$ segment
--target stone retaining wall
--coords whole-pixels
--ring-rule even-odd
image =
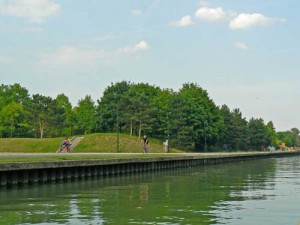
[[[134,158],[107,159],[79,160],[75,160],[52,162],[15,163],[10,163],[0,164],[0,187],[7,187],[19,185],[38,183],[44,183],[61,181],[75,179],[81,179],[89,177],[96,177],[112,176],[133,173],[139,173],[147,171],[164,170],[174,168],[189,167],[213,164],[227,163],[229,162],[250,160],[273,157],[284,157],[298,155],[300,154],[297,150],[296,152],[278,152],[234,153],[182,154],[178,154],[178,156],[167,156],[160,157]]]

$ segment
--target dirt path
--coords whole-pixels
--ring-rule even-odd
[[[83,137],[75,137],[75,138],[71,140],[72,147],[76,147],[83,139]]]

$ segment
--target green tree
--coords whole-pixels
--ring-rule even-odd
[[[160,138],[166,140],[164,139],[170,138],[171,126],[171,107],[172,109],[171,103],[172,99],[175,94],[173,90],[169,89],[160,90],[160,88],[157,92],[156,96],[154,96],[152,100],[153,110],[155,114],[156,122],[152,124],[153,136]]]
[[[11,85],[6,85],[2,84],[0,87],[0,117],[3,117],[0,121],[0,136],[3,137],[15,135],[25,137],[31,134],[31,130],[30,126],[28,122],[28,104],[30,101],[30,99],[27,88],[22,87],[18,83]]]
[[[222,105],[220,109],[221,114],[223,119],[224,127],[220,134],[220,144],[223,146],[221,147],[226,146],[226,148],[230,148],[235,145],[234,144],[233,142],[235,134],[234,135],[235,131],[233,124],[233,115],[230,110],[230,108],[226,105]]]
[[[13,137],[13,133],[19,128],[17,127],[25,126],[27,125],[23,123],[25,114],[23,107],[21,104],[14,102],[12,102],[3,107],[0,113],[0,119],[2,126],[3,131],[5,134],[5,130],[8,133],[11,138]]]
[[[292,128],[291,130],[295,137],[296,141],[296,146],[300,146],[300,135],[299,137],[300,132],[298,128]]]
[[[267,131],[269,138],[270,136],[271,141],[271,145],[277,148],[279,144],[278,142],[279,142],[276,131],[274,125],[272,121],[269,121],[267,124]]]
[[[284,142],[287,147],[292,147],[296,146],[297,142],[295,135],[292,131],[285,131],[283,132],[277,132],[277,134],[280,144]]]
[[[95,129],[96,125],[96,109],[93,100],[92,100],[90,95],[86,95],[84,99],[80,99],[78,103],[78,107],[76,107],[75,112],[76,119],[78,126],[78,132],[81,133],[87,134],[92,132]]]
[[[232,133],[231,148],[237,150],[247,150],[249,146],[248,130],[247,125],[247,121],[242,115],[241,111],[239,109],[235,109],[231,112],[232,114],[232,129],[233,127]]]
[[[115,84],[111,84],[104,92],[103,97],[98,101],[97,114],[101,130],[112,132],[116,130],[118,122],[119,126],[120,132],[127,133],[131,135],[135,134],[141,136],[142,133],[153,134],[153,129],[157,124],[156,113],[157,108],[154,100],[159,93],[160,89],[144,83],[136,84],[132,84],[129,82],[123,81]]]
[[[29,91],[25,88],[20,86],[21,85],[16,83],[12,85],[6,85],[2,84],[0,87],[0,109],[12,102],[15,102],[20,104],[23,105],[29,102],[30,98],[28,92]]]
[[[53,123],[55,115],[55,110],[56,104],[54,100],[50,97],[43,96],[39,94],[33,94],[32,99],[30,107],[30,116],[32,123],[33,126],[35,130],[39,135],[40,138],[43,138],[45,136],[45,132],[46,132],[50,133],[50,131],[53,127]]]
[[[264,123],[263,119],[261,118],[257,119],[251,118],[248,123],[248,129],[249,145],[251,149],[255,149],[257,150],[261,149],[262,146],[266,147],[270,145],[271,145],[272,141],[271,136],[269,135],[267,126]]]
[[[57,128],[58,136],[68,136],[72,135],[75,125],[75,117],[72,106],[67,96],[63,94],[58,94],[55,100],[56,104]]]
[[[132,85],[124,95],[120,102],[122,110],[121,110],[123,121],[127,124],[127,128],[129,128],[131,135],[133,132],[133,130],[137,130],[138,137],[141,137],[142,133],[146,134],[153,134],[153,128],[157,122],[156,113],[157,108],[154,101],[155,97],[158,95],[159,89],[144,83],[139,83],[141,84]]]
[[[181,97],[178,93],[174,93],[172,96],[170,106],[171,104],[169,117],[170,127],[171,140],[171,145],[175,147],[179,147],[184,149],[191,150],[195,149],[195,146],[193,140],[192,134],[193,130],[191,126],[188,123],[186,108],[184,108],[184,103]]]
[[[106,88],[100,100],[97,100],[97,107],[96,109],[97,113],[97,117],[98,129],[102,132],[111,132],[116,131],[117,123],[117,113],[118,111],[119,121],[121,124],[123,120],[122,118],[124,115],[123,109],[121,105],[124,105],[124,97],[131,86],[132,85],[131,83],[126,81],[121,81],[123,82],[118,82],[115,84],[112,83],[110,86]]]
[[[223,119],[221,115],[220,111],[214,103],[209,97],[207,91],[203,90],[202,88],[195,84],[191,83],[192,84],[184,84],[182,89],[179,91],[177,96],[171,104],[174,108],[173,113],[173,121],[177,125],[172,127],[175,129],[176,137],[179,146],[187,146],[187,149],[204,150],[206,146],[214,145],[218,142],[220,138],[219,134],[223,128]]]

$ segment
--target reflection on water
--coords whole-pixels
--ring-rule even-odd
[[[247,178],[239,191],[233,190],[230,193],[230,199],[226,200],[221,200],[215,203],[210,212],[217,217],[213,220],[217,224],[241,224],[245,225],[249,224],[294,224],[296,225],[300,223],[299,205],[300,197],[300,163],[300,157],[292,157],[273,160],[275,165],[275,174],[269,172],[271,171],[265,171],[265,174],[248,174],[249,180]],[[269,160],[264,160],[263,163],[269,163]]]
[[[261,160],[250,162],[192,168],[169,171],[139,174],[110,178],[97,178],[56,184],[38,185],[6,190],[0,190],[0,225],[30,224],[146,224],[244,224],[293,224],[297,225],[300,220],[298,209],[300,197],[300,164],[300,157],[290,157],[288,158]]]

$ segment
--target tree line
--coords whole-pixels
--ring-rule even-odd
[[[110,84],[106,89],[101,98],[94,102],[89,94],[79,100],[77,106],[73,107],[68,98],[65,94],[60,94],[53,98],[39,94],[30,95],[27,89],[19,84],[5,85],[0,85],[0,137],[4,138],[23,137],[33,137],[37,138],[69,136],[96,133],[121,133],[140,137],[144,135],[163,140],[169,139],[171,146],[187,150],[200,151],[215,151],[225,147],[234,150],[254,150],[269,146],[279,147],[282,142],[289,146],[299,146],[299,131],[296,127],[288,131],[276,132],[272,121],[266,122],[261,118],[253,118],[247,120],[239,109],[230,109],[227,105],[217,106],[209,96],[208,92],[195,83],[189,83],[183,84],[181,89],[177,92],[170,89],[164,89],[145,83],[137,84],[125,81]]]

